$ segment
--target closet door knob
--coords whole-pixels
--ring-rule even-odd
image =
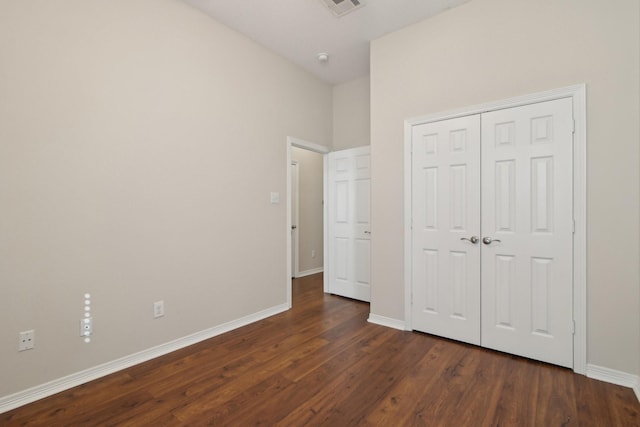
[[[459,240],[465,240],[471,242],[473,244],[477,244],[479,240],[480,239],[476,236],[472,236],[469,238],[464,237]]]
[[[483,241],[484,244],[489,245],[493,242],[501,242],[501,240],[497,239],[493,239],[490,237],[484,237],[482,241]]]

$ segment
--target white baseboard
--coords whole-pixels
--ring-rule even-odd
[[[223,324],[218,326],[207,329],[140,352],[57,379],[8,396],[0,397],[0,414],[5,412],[102,377],[161,356],[252,323],[285,311],[289,308],[287,304],[282,304]]]
[[[586,376],[590,378],[618,385],[631,388],[633,389],[639,401],[640,401],[640,378],[636,375],[631,374],[624,372],[615,370],[608,368],[590,364],[587,364],[587,369]]]
[[[299,272],[296,278],[299,278],[323,272],[323,267],[318,267],[320,268],[311,269]]]
[[[368,320],[368,322],[379,325],[400,330],[406,330],[406,326],[404,321],[400,320],[377,315],[370,313]]]

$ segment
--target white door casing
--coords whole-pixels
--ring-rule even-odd
[[[370,301],[370,249],[371,239],[370,216],[370,163],[369,146],[332,152],[328,154],[328,198],[327,202],[328,220],[328,260],[324,270],[328,277],[328,292],[334,294],[364,301]]]
[[[412,277],[413,286],[413,328],[422,331],[478,345],[480,344],[480,176],[480,115],[459,118],[414,126],[412,136],[412,215],[413,221],[412,262],[414,266]]]
[[[297,161],[291,161],[290,168],[291,210],[291,268],[291,277],[294,278],[298,277],[299,273],[299,230],[298,226],[299,222],[299,165]]]
[[[573,365],[573,333],[572,284],[573,226],[572,189],[573,119],[571,98],[551,101],[486,113],[482,115],[482,237],[494,239],[492,243],[482,245],[482,346],[568,367]]]
[[[454,239],[437,238],[439,234],[446,236],[456,228],[451,226],[459,216],[459,201],[469,199],[460,196],[461,180],[450,176],[469,171],[468,161],[449,160],[453,136],[463,120],[482,120],[481,140],[482,154],[476,161],[482,170],[481,190],[482,196],[482,227],[479,238],[494,239],[478,243],[477,259],[482,261],[481,297],[476,301],[480,311],[480,343],[484,346],[564,366],[574,366],[573,337],[573,303],[583,301],[582,293],[575,299],[573,291],[573,235],[574,223],[573,204],[582,200],[574,190],[573,147],[574,118],[572,113],[574,98],[565,98],[516,108],[489,110],[483,114],[424,124],[417,123],[407,129],[411,132],[411,256],[409,280],[412,287],[411,328],[470,342],[474,340],[461,338],[455,322],[457,316],[447,295],[459,295],[461,278],[467,278],[469,262],[465,259],[473,252],[457,250]],[[439,314],[450,312],[448,316],[434,316],[436,310],[425,306],[424,299],[436,301],[440,305]],[[432,314],[426,328],[420,324]],[[451,260],[457,257],[458,267]]]

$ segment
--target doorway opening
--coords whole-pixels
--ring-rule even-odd
[[[326,207],[324,203],[326,199],[327,155],[331,150],[324,146],[292,137],[287,137],[287,258],[287,304],[291,309],[292,301],[292,291],[293,277],[302,277],[324,271],[324,266],[327,258],[326,235]],[[324,283],[325,293],[327,288],[326,277]]]

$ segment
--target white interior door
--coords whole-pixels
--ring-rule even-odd
[[[370,243],[371,238],[370,219],[370,163],[369,146],[332,152],[328,154],[328,232],[329,236],[328,249],[329,258],[326,268],[328,276],[328,291],[334,294],[364,301],[370,301]]]
[[[482,230],[484,240],[482,246],[482,346],[568,367],[573,366],[573,279],[572,275],[573,237],[572,163],[573,151],[573,119],[572,100],[568,98],[486,113],[482,117]]]
[[[298,277],[299,273],[299,231],[298,227],[299,219],[299,175],[298,164],[296,161],[292,161],[290,166],[291,172],[291,219],[292,223],[291,228],[291,277],[294,278]]]
[[[412,257],[413,309],[412,317],[414,329],[480,345],[480,193],[480,115],[461,118],[415,126],[412,137],[412,211],[413,225]]]
[[[573,121],[572,100],[568,98],[415,126],[412,135],[412,322],[415,329],[567,367],[573,366]]]

